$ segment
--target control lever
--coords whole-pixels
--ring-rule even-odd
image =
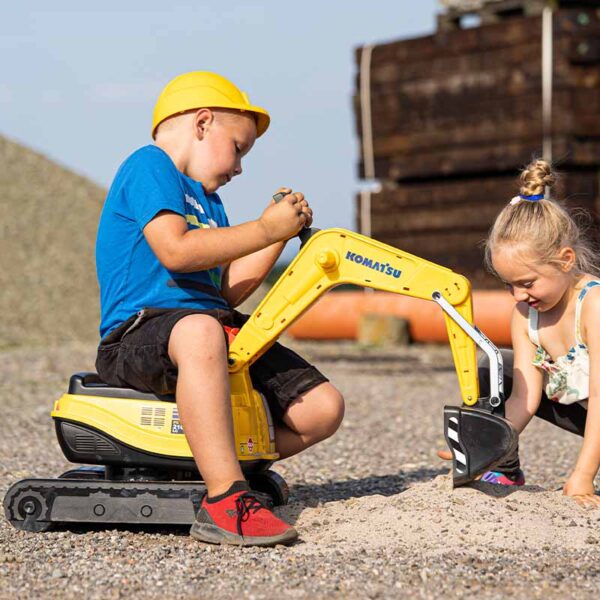
[[[302,248],[309,239],[321,229],[317,228],[305,227],[298,232],[297,236],[300,240],[300,248]],[[285,196],[292,193],[291,191],[289,192],[279,192],[272,197],[276,203],[280,202]]]

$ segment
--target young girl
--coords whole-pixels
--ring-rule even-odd
[[[569,213],[553,199],[550,192],[555,182],[555,176],[546,160],[535,160],[522,172],[520,193],[499,214],[493,226],[486,245],[486,261],[507,286],[516,302],[511,325],[513,351],[503,352],[506,375],[506,417],[520,433],[534,415],[583,437],[583,444],[572,472],[562,490],[583,506],[600,506],[600,497],[595,495],[594,480],[600,465],[600,281],[592,248]],[[484,474],[483,481],[507,485],[523,485],[524,479],[516,452],[514,457],[495,471]],[[490,384],[481,379],[482,388]]]

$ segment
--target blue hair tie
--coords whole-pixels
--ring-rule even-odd
[[[513,197],[509,204],[514,205],[518,203],[523,200],[534,202],[544,199],[545,195],[544,194],[530,195],[520,194],[517,196]]]
[[[544,199],[544,194],[530,195],[519,194],[520,198],[529,201],[538,201]]]

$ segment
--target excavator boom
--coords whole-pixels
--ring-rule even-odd
[[[342,284],[351,284],[428,300],[439,294],[469,323],[473,322],[470,282],[466,278],[446,268],[356,233],[342,229],[327,229],[313,235],[270,291],[241,330],[231,346],[229,356],[230,372],[235,373],[249,366],[261,356],[292,323],[329,289]],[[444,313],[463,402],[469,406],[477,403],[478,393],[475,343],[455,321]]]

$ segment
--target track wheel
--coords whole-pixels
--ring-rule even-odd
[[[41,532],[46,531],[52,527],[52,523],[48,521],[42,521],[38,518],[47,512],[47,507],[46,502],[43,496],[37,492],[33,491],[29,492],[23,492],[14,499],[14,510],[21,519],[9,519],[12,525],[16,528],[20,530],[32,532]]]
[[[287,483],[279,474],[272,470],[267,470],[262,472],[253,474],[247,479],[252,490],[266,494],[272,498],[274,506],[280,506],[288,504],[289,494],[289,489]]]

